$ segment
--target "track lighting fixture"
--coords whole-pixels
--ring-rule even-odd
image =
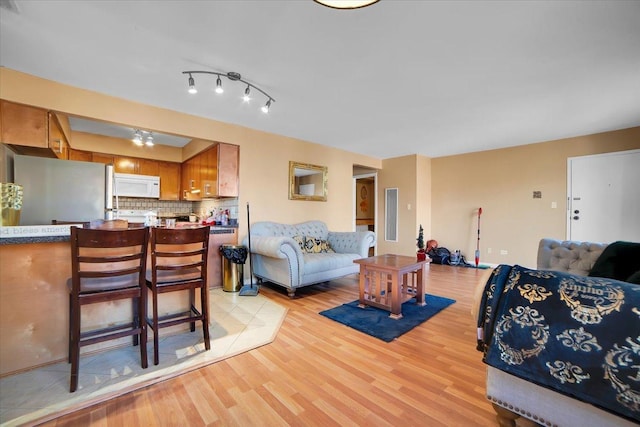
[[[154,142],[153,133],[149,131],[146,131],[138,129],[134,129],[134,134],[132,140],[136,146],[143,146],[145,145],[149,147],[154,146]]]
[[[263,94],[267,99],[266,104],[261,109],[264,113],[268,113],[272,103],[275,102],[275,99],[258,87],[253,84],[243,80],[240,74],[236,72],[221,73],[210,71],[183,71],[182,74],[188,74],[188,79],[189,93],[194,94],[198,92],[195,85],[195,81],[192,75],[195,74],[208,74],[217,76],[216,83],[215,92],[219,94],[224,93],[221,77],[225,77],[231,81],[238,81],[247,85],[242,98],[244,102],[249,103],[251,99],[250,94],[252,88]]]

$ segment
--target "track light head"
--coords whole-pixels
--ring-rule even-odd
[[[140,130],[136,129],[134,131],[134,135],[132,139],[132,140],[136,145],[141,146],[143,145],[142,136],[140,132]]]
[[[266,114],[267,112],[268,114],[271,105],[272,99],[269,99],[265,105],[261,108],[262,112]]]
[[[188,92],[192,94],[198,93],[197,92],[197,90],[195,86],[195,82],[190,73],[188,81],[189,87]]]
[[[216,83],[216,87],[215,92],[219,94],[223,93],[224,91],[224,89],[222,87],[222,82],[220,78],[218,75]]]
[[[148,136],[147,134],[145,145],[150,147],[155,145],[153,141],[154,141],[153,137],[152,132],[149,132]]]
[[[248,103],[251,100],[250,95],[250,87],[248,84],[244,92],[243,101]]]

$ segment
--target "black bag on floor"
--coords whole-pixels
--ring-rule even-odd
[[[439,264],[443,264],[448,265],[449,263],[451,252],[447,248],[441,247],[436,247],[426,253],[432,259],[432,263]]]

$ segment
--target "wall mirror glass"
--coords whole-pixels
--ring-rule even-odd
[[[290,161],[289,164],[289,200],[295,200],[322,201],[327,201],[327,167]]]

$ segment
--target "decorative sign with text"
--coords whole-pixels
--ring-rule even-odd
[[[45,225],[23,226],[0,226],[0,238],[9,238],[32,237],[70,236],[70,228],[72,224],[66,224],[64,225]],[[82,224],[75,224],[79,227],[82,227]]]

